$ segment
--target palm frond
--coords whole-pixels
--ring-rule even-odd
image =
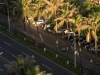
[[[26,0],[27,4],[29,4],[33,1],[32,0],[28,0],[27,2]]]
[[[64,17],[59,17],[54,20],[54,21],[63,20],[64,20]]]
[[[89,25],[82,25],[81,27],[80,25],[80,30],[85,30],[89,28]]]
[[[73,18],[74,19],[70,19],[72,18],[68,19],[68,21],[74,24],[75,23],[75,19]]]
[[[63,26],[64,22],[65,21],[61,21],[60,23],[54,26],[54,31],[56,31],[57,33],[58,29],[59,29]]]
[[[50,1],[46,0],[44,0],[44,2],[53,7],[54,6]]]

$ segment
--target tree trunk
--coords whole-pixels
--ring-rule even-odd
[[[40,32],[39,31],[38,26],[36,26],[37,30],[38,33],[43,45],[43,47],[45,47],[43,38]]]
[[[24,27],[24,34],[25,36],[24,41],[26,38],[26,26],[25,17],[23,21]]]
[[[94,71],[95,73],[96,65],[96,59],[98,47],[97,44],[97,40],[95,38],[95,53],[96,53],[94,57]],[[95,35],[96,33],[96,28],[95,30]]]
[[[30,25],[30,20],[27,18],[29,24],[28,25],[29,28],[32,35],[32,39],[34,40],[33,32],[32,31]]]
[[[97,51],[98,47],[97,44],[97,40],[95,38],[95,52],[97,55]],[[95,33],[96,35],[96,31],[95,29]]]
[[[57,55],[58,47],[58,36],[57,35],[58,35],[56,31],[56,55]],[[56,20],[56,25],[57,25],[57,21]],[[57,29],[56,28],[56,30],[57,30]],[[56,26],[56,27],[57,27],[57,26]]]

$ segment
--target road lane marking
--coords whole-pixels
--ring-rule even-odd
[[[3,42],[7,44],[7,45],[12,46],[10,44],[5,41]]]
[[[1,69],[0,67],[0,71],[4,71]]]
[[[20,52],[23,54],[27,56],[29,56],[29,55],[23,52]]]
[[[42,65],[50,70],[53,70],[47,66],[43,64]]]
[[[10,61],[5,58],[1,56],[0,55],[1,58],[9,63],[12,63]]]
[[[12,56],[18,59],[15,55],[12,54]]]

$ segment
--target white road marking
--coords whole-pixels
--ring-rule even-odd
[[[18,59],[15,55],[12,54],[12,56]]]
[[[10,44],[5,41],[3,42],[7,44],[7,45],[12,46]]]
[[[1,69],[0,67],[0,71],[4,71]]]
[[[10,63],[12,63],[10,61],[5,58],[1,56],[1,58]]]
[[[47,66],[43,64],[42,63],[43,66],[51,70],[53,70]]]
[[[27,56],[29,56],[29,55],[23,52],[20,52],[23,54]]]
[[[2,53],[4,52],[0,52],[0,55],[4,54]]]

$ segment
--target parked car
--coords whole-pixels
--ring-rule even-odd
[[[69,30],[65,29],[64,32],[66,34],[68,34]]]
[[[46,30],[51,33],[55,32],[49,28]]]
[[[66,48],[62,48],[61,51],[61,52],[65,52],[66,50]]]
[[[89,50],[93,52],[95,51],[95,48],[93,47]],[[100,52],[100,49],[98,47],[97,52]]]
[[[90,43],[85,43],[84,48],[90,50],[91,47],[95,47],[91,44],[93,43],[88,42]]]
[[[45,18],[42,16],[41,16],[39,21],[38,22],[38,17],[36,17],[34,18],[34,22],[32,24],[36,26],[43,26],[41,25],[45,24]]]
[[[41,19],[42,20],[36,21],[38,22],[34,21],[32,24],[36,26],[40,25],[40,26],[44,24],[45,22],[45,21]]]

